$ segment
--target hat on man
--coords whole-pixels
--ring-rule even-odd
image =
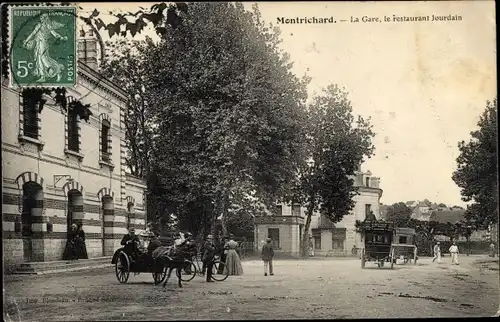
[[[271,238],[267,238],[266,240],[268,244],[269,243],[272,241]]]

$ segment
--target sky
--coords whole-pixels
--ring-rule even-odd
[[[493,1],[469,1],[415,2],[260,2],[259,8],[265,21],[279,27],[282,32],[282,46],[294,62],[293,70],[297,76],[307,75],[312,78],[309,88],[311,96],[330,84],[337,84],[345,88],[353,105],[353,113],[371,118],[376,136],[374,140],[375,154],[361,166],[364,171],[370,170],[374,176],[381,178],[380,186],[383,190],[382,203],[387,204],[403,201],[428,199],[434,202],[452,205],[462,205],[460,190],[451,178],[458,154],[457,142],[470,139],[470,131],[477,129],[477,123],[486,106],[486,101],[496,98],[496,49],[495,10]],[[378,17],[383,20],[383,16],[440,16],[461,15],[462,21],[351,23],[351,17]],[[137,11],[139,6],[150,7],[153,3],[120,3],[118,9],[115,3],[87,3],[79,5],[89,12],[96,8],[102,12]],[[290,18],[332,17],[339,22],[332,24],[278,24],[278,17]],[[105,23],[114,21],[110,15],[101,15]],[[154,34],[151,29],[135,39]],[[245,3],[245,7],[250,9],[252,3]],[[105,41],[108,35],[102,35]]]

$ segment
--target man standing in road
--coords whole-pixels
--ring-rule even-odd
[[[274,275],[273,270],[273,265],[272,260],[274,256],[274,251],[271,244],[271,238],[267,238],[266,244],[262,247],[262,259],[264,262],[264,275],[266,276],[268,275],[267,271],[269,266],[269,273],[272,277]]]
[[[202,261],[203,263],[203,272],[204,274],[206,269],[206,282],[215,282],[212,278],[212,273],[214,261],[214,258],[216,251],[215,245],[213,243],[213,239],[211,235],[209,235],[203,247]]]
[[[433,263],[437,258],[438,263],[440,263],[441,259],[440,242],[437,242],[433,250],[434,254]]]
[[[451,255],[452,265],[459,265],[458,261],[458,257],[459,251],[458,247],[454,241],[453,244],[450,246],[449,251]]]

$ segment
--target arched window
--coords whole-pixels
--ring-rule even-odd
[[[23,92],[23,132],[24,136],[34,139],[39,139],[39,123],[37,105],[32,99]]]
[[[68,150],[79,153],[80,149],[79,127],[78,122],[78,115],[75,110],[72,106],[71,103],[74,99],[69,95],[68,100],[69,105],[67,112],[67,142]]]
[[[107,120],[102,120],[101,125],[101,155],[102,161],[106,162],[110,162],[110,155],[111,157],[110,150],[110,122]]]

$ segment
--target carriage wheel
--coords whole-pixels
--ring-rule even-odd
[[[365,267],[366,260],[365,256],[365,252],[363,248],[361,255],[361,268],[364,269]]]
[[[223,281],[227,279],[229,275],[229,271],[227,270],[221,270],[224,272],[220,274],[216,273],[219,271],[219,267],[225,264],[222,264],[219,260],[215,260],[212,267],[212,279],[216,281]]]
[[[127,282],[130,274],[130,262],[129,258],[127,254],[123,252],[120,252],[119,256],[115,265],[115,271],[118,281],[123,284]]]
[[[188,282],[192,280],[193,280],[197,273],[197,269],[195,264],[192,261],[188,260],[187,259],[187,264],[190,265],[185,268],[189,267],[190,269],[190,274],[182,274],[186,271],[184,269],[180,270],[179,269],[180,275],[180,280],[184,282]]]
[[[162,268],[161,272],[156,272],[152,273],[155,284],[155,285],[158,284],[162,283],[166,277],[167,273],[167,272],[166,268]]]

